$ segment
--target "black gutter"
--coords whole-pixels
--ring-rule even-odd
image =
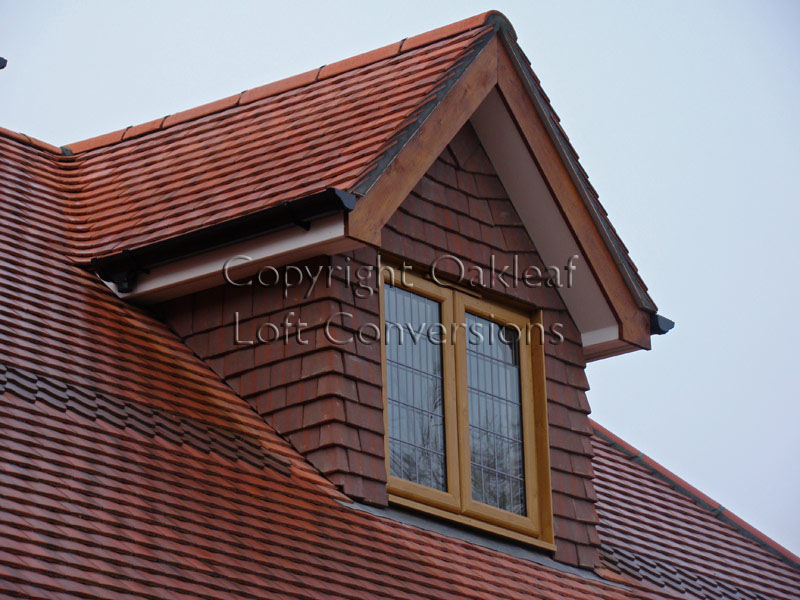
[[[91,259],[89,268],[105,281],[114,283],[121,294],[134,291],[139,274],[148,272],[153,268],[233,244],[294,226],[309,230],[313,221],[335,214],[351,212],[355,206],[356,195],[333,188],[329,188],[322,192],[280,204],[236,218],[186,233],[182,235],[135,249],[125,249],[111,256]]]
[[[651,335],[662,335],[667,333],[675,326],[675,322],[657,313],[650,313],[650,331]]]

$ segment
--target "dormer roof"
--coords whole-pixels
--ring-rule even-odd
[[[408,192],[467,119],[486,132],[508,129],[501,141],[482,140],[487,148],[496,147],[494,160],[517,169],[507,179],[525,178],[523,188],[511,198],[532,208],[528,226],[543,255],[561,263],[573,252],[585,259],[576,290],[563,290],[565,300],[582,332],[590,359],[650,346],[650,335],[667,331],[672,323],[660,316],[628,252],[613,227],[516,38],[513,28],[502,14],[492,11],[329,65],[196,108],[62,147],[33,142],[49,156],[69,227],[66,242],[73,261],[90,267],[115,285],[122,295],[153,301],[219,283],[221,255],[209,255],[214,249],[252,237],[254,230],[270,233],[264,222],[274,222],[276,229],[341,212],[342,218],[325,220],[323,237],[341,251],[363,243],[379,243],[380,230]],[[358,200],[352,210],[332,196],[331,204],[307,201],[325,195],[328,189]],[[501,153],[511,136],[519,137],[513,160]],[[323,242],[312,235],[307,243],[318,250]]]

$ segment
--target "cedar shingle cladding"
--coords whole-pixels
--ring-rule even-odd
[[[471,264],[489,272],[490,257],[494,255],[498,271],[518,256],[520,274],[529,265],[537,265],[544,273],[545,267],[471,126],[467,124],[452,141],[387,224],[383,232],[383,250],[428,266],[438,257],[449,254],[459,257],[469,273]],[[596,532],[597,515],[594,506],[596,499],[592,483],[591,442],[592,428],[588,419],[589,407],[585,393],[588,388],[580,336],[556,290],[551,287],[510,286],[506,291],[495,279],[493,290],[513,301],[522,301],[543,309],[545,328],[555,323],[563,324],[564,344],[545,344],[555,534],[558,560],[586,567],[597,566],[599,539]],[[455,268],[454,261],[439,262],[437,269]]]
[[[306,298],[307,286],[293,287],[285,299],[281,286],[220,287],[164,304],[161,311],[179,336],[315,466],[353,498],[375,504],[386,503],[380,363],[377,347],[359,343],[335,344],[324,335],[325,322],[338,312],[352,312],[354,319],[335,319],[332,332],[339,340],[353,333],[353,328],[380,321],[377,295],[359,299],[352,281],[359,266],[376,264],[376,250],[367,249],[346,255],[323,257],[297,266],[335,271],[330,285],[318,283]],[[545,268],[471,126],[466,125],[383,229],[383,251],[426,266],[443,254],[454,254],[465,262],[488,268],[492,253],[499,268],[517,254],[521,271],[530,264]],[[588,388],[580,336],[555,289],[545,286],[534,288],[521,285],[502,294],[544,309],[545,326],[561,322],[565,343],[545,345],[557,560],[591,568],[599,564],[592,478],[589,409],[585,393]],[[293,335],[287,343],[236,345],[234,339],[234,314],[238,312],[240,340],[255,340],[256,329],[266,322],[280,325],[292,311],[294,320],[306,321],[308,345],[299,344]],[[344,279],[349,265],[351,285]]]

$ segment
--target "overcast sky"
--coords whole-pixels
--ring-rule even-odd
[[[798,224],[800,209],[800,1],[747,2],[495,2],[321,2],[16,2],[0,0],[0,54],[10,62],[0,74],[0,125],[61,145],[182,110],[356,54],[495,7],[510,19],[610,215],[664,315],[678,322],[670,334],[654,339],[653,350],[605,360],[589,366],[590,401],[595,419],[796,553],[800,553],[800,410],[794,325],[798,296]]]

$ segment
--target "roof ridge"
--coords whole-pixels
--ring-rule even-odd
[[[57,153],[70,156],[86,152],[158,131],[186,122],[194,120],[238,106],[242,106],[301,87],[423,47],[492,23],[507,30],[516,39],[516,34],[507,18],[500,11],[491,10],[399,41],[370,51],[279,80],[218,100],[146,122],[142,124],[131,126],[63,146],[59,149],[54,146],[39,142]]]
[[[61,149],[53,145],[20,132],[16,132],[0,126],[0,136],[9,138],[22,143],[57,155],[61,155]]]
[[[687,482],[679,476],[590,418],[589,420],[596,436],[608,443],[615,449],[627,455],[635,462],[645,467],[660,479],[665,481],[678,491],[688,497],[696,504],[709,512],[719,520],[725,523],[747,538],[755,542],[790,566],[800,570],[800,557],[742,519],[721,504]]]

